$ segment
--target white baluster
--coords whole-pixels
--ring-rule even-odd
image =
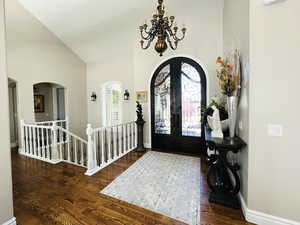
[[[104,137],[104,133],[102,129],[98,132],[100,132],[101,138],[101,161],[100,166],[105,163],[105,148]]]
[[[130,131],[131,135],[131,149],[135,148],[134,147],[134,129],[133,131],[134,127],[134,125],[135,124],[131,123],[130,124],[131,133]]]
[[[107,159],[108,157],[108,162],[112,161],[111,160],[111,132],[109,132],[109,128],[108,127],[106,134],[107,132],[107,141],[106,139],[108,148],[107,147],[108,151],[107,149],[108,155]]]
[[[45,129],[43,127],[41,130],[41,135],[42,133],[41,138],[41,143],[42,141],[41,148],[41,152],[42,152],[41,156],[46,157],[45,141],[44,134]]]
[[[83,143],[84,142],[80,141],[80,146],[81,154],[80,165],[82,165],[83,167],[84,163],[84,154]]]
[[[117,151],[116,136],[117,136],[115,132],[115,128],[114,130],[115,127],[112,127],[112,140],[113,154],[113,159],[117,157]]]
[[[119,125],[117,125],[116,128],[116,146],[117,156],[118,156],[122,155],[120,153],[120,149],[119,145],[120,147],[119,136]]]
[[[33,142],[32,133],[32,127],[29,127],[29,152],[32,156],[33,155],[33,151],[32,140]]]
[[[63,160],[64,160],[65,151],[64,146],[65,142],[64,144],[63,131],[61,130],[59,130],[59,144],[58,142],[59,146],[60,152],[59,150],[60,155],[60,159]]]
[[[74,145],[75,159],[75,163],[78,164],[78,153],[77,144],[77,140],[78,139],[74,138]]]
[[[36,147],[36,128],[34,127],[32,128],[33,132],[33,155],[38,156],[38,153]]]
[[[98,141],[97,136],[97,132],[93,132],[93,143],[96,156],[96,159],[98,162],[97,158],[98,148],[97,143]]]
[[[96,158],[95,149],[93,147],[93,140],[92,136],[93,134],[93,130],[91,124],[88,124],[87,130],[88,142],[88,163],[87,167],[88,169],[86,173],[85,174],[90,176],[96,172],[97,168]]]
[[[137,141],[138,143],[137,137],[138,139],[137,134],[137,125],[138,124],[134,123],[134,128],[135,136],[134,134],[135,138],[135,148],[137,148]]]
[[[25,129],[24,124],[24,120],[22,120],[20,121],[21,131],[21,146],[19,148],[19,152],[20,154],[24,154],[26,151],[26,149],[25,142],[26,144],[24,130]]]
[[[40,150],[40,129],[38,126],[37,131],[37,152],[40,157],[42,157],[42,152]]]
[[[71,162],[71,143],[70,136],[71,135],[67,134],[67,146],[68,144],[67,151],[68,151],[67,156],[67,161]]]
[[[127,151],[131,150],[130,149],[130,130],[128,125],[130,124],[126,124],[127,136]]]
[[[50,131],[50,135],[51,137],[51,133],[52,131],[48,129],[44,129],[46,130],[46,144],[47,158],[50,160],[51,159],[50,154],[50,144],[49,133]]]
[[[125,154],[126,150],[126,132],[125,125],[122,125],[122,129],[123,135],[122,133],[123,141],[123,150],[122,154]]]

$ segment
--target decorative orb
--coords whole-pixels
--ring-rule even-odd
[[[158,40],[156,44],[155,45],[155,49],[159,54],[160,52],[160,56],[163,56],[163,53],[167,50],[168,46],[165,40]]]

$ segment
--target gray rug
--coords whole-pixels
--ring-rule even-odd
[[[161,214],[188,224],[195,225],[200,224],[200,158],[185,156],[174,154],[170,154],[150,151],[142,157],[104,189],[101,193],[127,202]]]

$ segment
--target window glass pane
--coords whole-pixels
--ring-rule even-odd
[[[167,66],[163,68],[157,76],[155,82],[155,88],[154,92],[155,96],[155,133],[160,134],[171,134],[171,109],[170,104],[171,100],[170,89],[170,65],[167,65]]]
[[[197,71],[194,67],[186,63],[182,63],[181,80],[182,104],[182,136],[188,136],[201,137],[201,86],[199,73]]]
[[[122,106],[121,97],[121,85],[118,83],[114,83],[112,84],[108,84],[105,89],[105,108],[106,106],[105,112],[105,118],[104,125],[106,126],[110,126],[117,125],[121,123],[121,110]]]

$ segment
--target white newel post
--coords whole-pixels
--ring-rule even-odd
[[[97,172],[98,170],[97,164],[96,161],[96,157],[95,152],[93,148],[93,140],[92,136],[93,132],[93,128],[92,128],[91,124],[88,124],[86,132],[88,137],[88,152],[87,167],[88,169],[85,175],[91,176]]]
[[[60,162],[58,148],[57,138],[58,136],[58,131],[57,122],[53,122],[52,129],[53,138],[52,143],[52,157],[51,159],[52,163],[56,163],[55,164]]]
[[[23,119],[20,121],[21,133],[21,145],[19,147],[19,154],[23,154],[24,156],[25,152],[25,143],[24,128],[24,123],[25,123]]]

